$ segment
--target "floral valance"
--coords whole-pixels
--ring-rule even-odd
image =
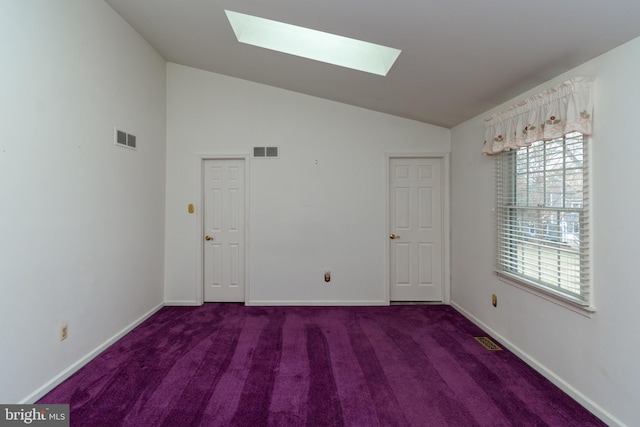
[[[528,146],[534,142],[542,140],[546,141],[559,138],[571,132],[579,132],[586,135],[590,135],[592,131],[593,97],[593,79],[580,77],[572,79],[528,99],[488,118],[485,123],[485,139],[482,153],[488,155],[493,155],[505,151],[517,149]]]

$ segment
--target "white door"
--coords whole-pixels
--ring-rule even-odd
[[[442,158],[391,158],[389,167],[390,197],[389,215],[390,219],[389,233],[390,245],[390,301],[443,301],[443,249],[442,162]]]
[[[204,233],[202,237],[204,246],[204,302],[244,302],[245,298],[244,279],[245,265],[244,248],[245,243],[244,232],[245,216],[244,159],[228,159],[223,160],[204,160]]]

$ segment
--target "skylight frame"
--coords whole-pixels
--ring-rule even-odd
[[[318,61],[365,72],[382,76],[386,76],[400,54],[401,50],[303,27],[227,10],[225,10],[226,15],[238,41],[242,43]]]

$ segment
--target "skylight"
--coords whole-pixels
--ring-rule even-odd
[[[224,10],[239,42],[344,67],[379,75],[386,76],[401,51],[396,49],[332,34],[236,12]]]

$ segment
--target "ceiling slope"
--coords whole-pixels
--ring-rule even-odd
[[[271,0],[267,2],[260,0],[104,0],[156,49],[167,61],[449,128],[469,119],[529,89],[640,35],[640,0],[578,0],[522,2],[503,0],[480,2],[473,0],[438,1],[398,0],[394,1],[374,0]],[[386,76],[375,75],[314,61],[237,42],[225,14],[225,9],[392,47],[403,51]]]

